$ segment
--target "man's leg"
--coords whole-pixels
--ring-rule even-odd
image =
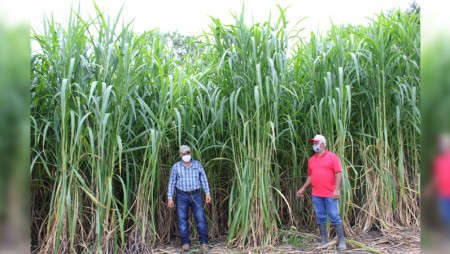
[[[193,212],[197,227],[197,229],[199,236],[199,240],[201,245],[207,245],[208,243],[208,233],[207,222],[204,213],[202,196],[200,191],[199,191],[192,194],[194,202],[193,202],[192,206]]]
[[[327,197],[326,200],[326,208],[328,216],[330,220],[330,223],[335,226],[337,237],[338,235],[338,243],[339,241],[338,248],[340,250],[344,250],[346,249],[346,245],[342,226],[342,222],[340,216],[338,206],[339,203],[338,200],[335,200],[331,197]]]
[[[445,236],[447,241],[449,241],[450,239],[450,198],[446,197],[440,197],[438,200],[441,219],[443,223],[445,231]]]
[[[176,201],[177,209],[178,225],[178,229],[182,244],[184,245],[186,244],[190,244],[189,233],[189,225],[188,220],[189,208],[189,204],[188,195],[184,194],[185,193],[178,192],[177,194]]]
[[[313,196],[312,195],[312,199],[317,223],[318,224],[321,236],[321,246],[326,245],[328,241],[328,235],[326,227],[326,206],[324,198]]]
[[[327,214],[330,220],[330,222],[333,226],[334,225],[342,224],[338,207],[339,203],[338,200],[335,200],[331,197],[327,197],[326,199],[325,197],[325,202]]]

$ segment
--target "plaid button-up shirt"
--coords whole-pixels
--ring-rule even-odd
[[[176,188],[182,191],[193,191],[202,188],[206,195],[210,195],[210,191],[205,171],[201,163],[195,160],[192,160],[189,168],[184,165],[183,161],[180,161],[172,166],[169,182],[167,194],[168,198],[172,198],[174,193],[174,189]]]

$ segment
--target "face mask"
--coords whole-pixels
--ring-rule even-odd
[[[182,155],[182,160],[187,163],[188,162],[192,161],[191,160],[191,155],[184,155],[183,157]]]
[[[320,147],[320,144],[316,145],[313,145],[313,150],[317,153],[319,153],[324,149]]]

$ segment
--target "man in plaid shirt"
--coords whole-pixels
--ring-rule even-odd
[[[206,204],[210,203],[211,201],[210,191],[206,174],[200,162],[191,159],[191,148],[183,144],[180,148],[180,156],[181,160],[173,165],[171,171],[168,187],[168,207],[173,208],[174,206],[173,195],[176,190],[176,201],[178,221],[178,228],[184,252],[190,250],[189,226],[188,222],[189,208],[191,208],[195,219],[199,236],[199,240],[203,250],[208,251],[208,232],[206,219],[204,214],[202,197],[200,187],[206,193]]]

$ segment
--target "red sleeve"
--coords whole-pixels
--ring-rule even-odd
[[[338,156],[336,155],[335,154],[333,161],[333,169],[334,173],[338,173],[342,171],[342,167]]]

